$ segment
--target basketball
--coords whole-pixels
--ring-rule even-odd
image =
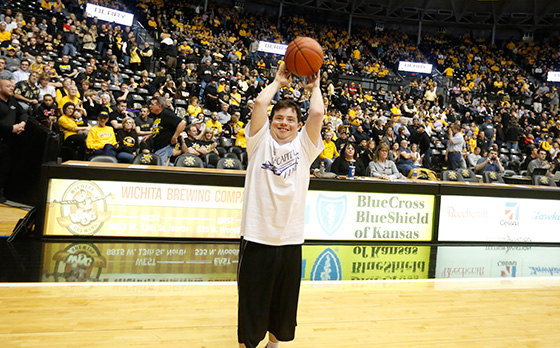
[[[316,40],[308,37],[299,37],[289,43],[284,59],[288,71],[299,77],[307,77],[316,74],[322,66],[324,57],[322,48]]]

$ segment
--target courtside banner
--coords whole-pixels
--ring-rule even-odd
[[[446,241],[509,242],[560,243],[560,201],[518,198],[484,197],[454,196],[442,196],[441,201],[439,221],[439,241]]]
[[[128,26],[132,26],[134,18],[134,15],[130,13],[119,11],[114,9],[96,5],[89,3],[86,6],[86,11],[87,17],[96,18],[108,22],[113,22],[122,25]]]
[[[307,198],[307,210],[305,236],[306,240],[334,240],[391,241],[431,241],[434,221],[434,207],[435,197],[431,195],[376,193],[368,193],[324,191],[309,191]]]
[[[165,184],[130,182],[71,180],[66,179],[50,179],[48,191],[44,236],[99,236],[177,238],[239,238],[243,196],[243,188],[214,186]]]
[[[436,278],[495,278],[500,277],[504,278],[525,277],[560,277],[560,250],[556,247],[505,246],[456,247],[446,246],[438,246],[437,253]]]
[[[237,187],[148,183],[143,182],[95,181],[63,179],[50,179],[48,189],[44,236],[131,237],[227,239],[239,238],[242,213],[243,188]],[[331,191],[308,191],[307,200],[305,238],[309,240],[328,240],[431,241],[433,228],[434,196],[430,195],[372,193],[363,193]]]
[[[338,245],[323,246],[315,245],[304,245],[302,251],[303,262],[302,267],[302,279],[314,281],[335,280],[392,280],[427,279],[428,275],[430,255],[430,246],[386,246],[364,245],[360,246]]]
[[[194,244],[117,243],[49,243],[43,243],[43,254],[41,270],[41,282],[167,282],[236,281],[239,247],[238,243]]]

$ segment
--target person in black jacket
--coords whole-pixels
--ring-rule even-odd
[[[419,125],[417,129],[418,135],[418,146],[420,150],[420,154],[423,158],[422,164],[425,169],[431,169],[431,163],[430,165],[431,155],[432,151],[430,146],[431,142],[429,137],[425,130],[424,125]]]
[[[26,110],[25,111],[13,96],[13,92],[15,83],[10,74],[1,73],[0,76],[0,203],[4,203],[6,199],[4,195],[4,189],[8,182],[11,170],[15,167],[16,156],[13,150],[17,145],[18,139],[18,135],[25,131],[25,127],[29,116]]]
[[[365,176],[365,168],[362,161],[358,160],[358,150],[355,144],[351,143],[346,143],[343,147],[341,152],[341,156],[337,157],[333,163],[330,171],[338,175],[344,175],[348,176],[349,172],[350,166],[355,166],[355,176]]]
[[[127,163],[131,163],[135,157],[138,153],[139,144],[138,143],[138,135],[135,129],[135,120],[131,117],[125,117],[122,122],[122,129],[117,130],[116,134],[116,138],[118,143],[117,154],[117,159],[121,162]]]

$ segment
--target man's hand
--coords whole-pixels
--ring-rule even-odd
[[[13,128],[12,133],[18,134],[22,133],[25,129],[25,122],[20,122],[20,123],[13,125]]]

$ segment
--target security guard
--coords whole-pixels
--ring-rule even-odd
[[[13,167],[14,159],[14,149],[16,145],[17,136],[25,131],[26,123],[28,119],[28,114],[13,96],[15,81],[10,74],[0,73],[0,203],[4,203],[7,199],[4,195],[4,188],[8,181],[10,173]]]

